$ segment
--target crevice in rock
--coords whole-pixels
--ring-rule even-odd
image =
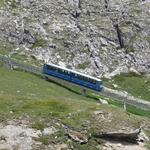
[[[79,29],[82,33],[83,29],[79,23],[77,22],[76,21],[76,25],[78,29]]]
[[[86,47],[89,53],[91,52],[88,44],[85,44],[85,49]],[[90,55],[90,57],[91,57],[91,56]]]
[[[136,61],[135,57],[133,56],[135,55],[129,54],[131,57],[133,62],[135,63]]]
[[[124,48],[125,46],[124,45],[124,41],[123,41],[121,29],[120,29],[118,24],[114,24],[114,27],[117,33],[118,40],[120,45],[120,48]]]
[[[77,7],[80,9],[82,8],[81,5],[81,0],[74,1],[74,0],[73,1],[73,2],[76,6]],[[66,0],[66,3],[70,3],[70,1],[68,0]]]
[[[96,61],[94,61],[95,66],[99,69],[100,69]]]
[[[109,0],[105,0],[105,8],[107,9],[109,4]]]
[[[34,44],[36,41],[35,37],[31,34],[29,30],[25,29],[24,28],[24,32],[22,38],[19,43],[20,44],[22,44],[26,42],[29,44]]]
[[[81,13],[80,12],[76,10],[75,12],[71,13],[71,14],[75,19],[79,18]]]
[[[78,0],[78,8],[81,9],[82,8],[81,5],[81,0]]]
[[[90,57],[94,59],[96,58],[94,56],[93,53],[90,49],[89,45],[87,43],[85,46],[90,54]],[[96,61],[95,59],[94,61],[94,63],[97,69],[100,69],[100,67],[99,67],[97,62]]]
[[[10,31],[9,36],[14,38],[19,39],[19,35],[17,33],[11,32]]]

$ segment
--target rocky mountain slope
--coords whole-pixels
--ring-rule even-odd
[[[48,63],[53,63],[61,65],[91,74],[97,76],[102,76],[117,70],[117,72],[127,72],[134,69],[143,73],[150,73],[150,0],[91,0],[45,0],[1,0],[0,5],[0,52],[9,54],[10,57],[16,53],[19,55],[25,55],[30,56]]]

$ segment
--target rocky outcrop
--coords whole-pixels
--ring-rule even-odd
[[[117,140],[121,141],[121,140],[133,143],[136,143],[138,139],[140,133],[140,129],[138,129],[134,131],[119,131],[111,132],[101,133],[93,135],[95,137],[100,138],[104,138],[113,140]]]
[[[88,137],[85,133],[81,133],[76,131],[69,130],[71,131],[69,131],[65,134],[71,139],[76,142],[81,143],[79,144],[84,144],[88,142]]]
[[[134,0],[104,0],[100,1],[96,0],[91,1],[89,0],[59,0],[55,1],[53,0],[49,1],[45,0],[3,0],[0,4],[0,50],[4,53],[9,53],[13,51],[19,53],[23,53],[28,56],[35,56],[37,59],[42,60],[47,63],[64,64],[66,67],[74,69],[97,76],[101,76],[107,73],[111,73],[115,70],[119,70],[119,73],[125,71],[118,68],[126,68],[127,73],[132,68],[139,72],[146,73],[150,73],[150,63],[149,61],[150,55],[149,51],[150,47],[150,41],[149,18],[150,12],[149,10],[150,4],[149,0],[144,1],[140,0],[132,1]]]

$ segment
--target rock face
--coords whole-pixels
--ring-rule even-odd
[[[38,138],[41,134],[40,130],[37,130],[37,131],[33,129],[26,127],[28,126],[21,125],[23,126],[8,125],[4,127],[0,127],[0,149],[14,149],[23,150],[21,149],[28,150],[32,150],[32,144],[38,145],[39,143],[34,141],[33,138]]]
[[[66,135],[71,139],[76,142],[79,142],[80,144],[84,144],[88,142],[88,136],[82,133],[74,131],[69,131]]]
[[[100,133],[96,135],[94,135],[95,137],[104,138],[108,138],[112,140],[113,139],[119,139],[121,141],[122,140],[127,141],[132,143],[136,143],[137,142],[140,131],[139,128],[138,130],[132,131],[119,131],[104,133]]]
[[[150,31],[149,27],[150,23],[150,0],[100,0],[102,1],[94,0],[53,0],[49,1],[45,0],[3,0],[0,3],[0,49],[3,53],[9,53],[16,52],[19,54],[24,54],[28,56],[33,56],[40,60],[42,60],[47,63],[62,64],[69,68],[71,68],[97,76],[101,76],[107,73],[110,73],[116,70],[119,72],[127,72],[131,68],[143,73],[150,73]],[[126,68],[124,69],[120,69],[118,68]]]

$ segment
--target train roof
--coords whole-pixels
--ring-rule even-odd
[[[100,79],[93,77],[89,75],[86,75],[86,74],[75,71],[74,71],[70,69],[68,69],[64,67],[59,66],[54,64],[45,64],[48,65],[58,68],[71,72],[85,77],[89,78],[94,80],[101,81]]]

